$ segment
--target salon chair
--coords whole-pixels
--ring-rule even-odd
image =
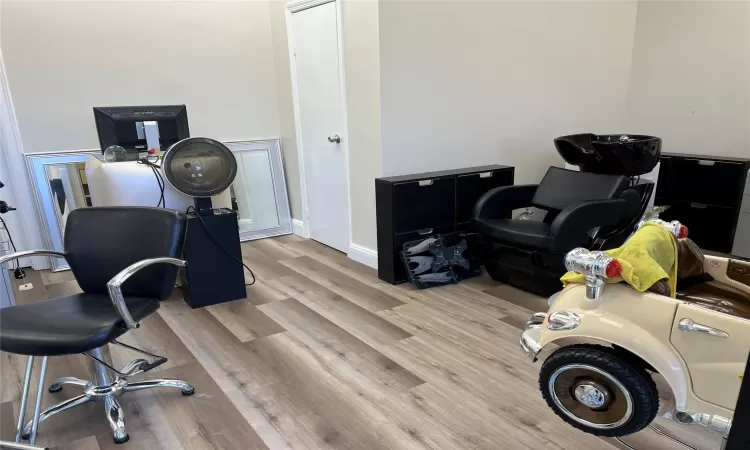
[[[626,240],[645,211],[654,187],[652,182],[638,179],[640,175],[650,172],[658,162],[662,139],[646,136],[604,135],[582,134],[561,137],[555,140],[556,149],[568,163],[579,167],[580,171],[550,167],[539,185],[523,185],[499,187],[486,192],[475,204],[471,226],[482,238],[482,259],[487,272],[494,279],[539,295],[549,296],[561,289],[560,277],[565,273],[564,255],[578,246],[599,251],[617,247]],[[533,207],[543,211],[543,220],[512,219],[513,210]]]
[[[119,342],[117,338],[128,331],[139,327],[139,321],[156,311],[173,290],[178,267],[185,264],[181,258],[187,218],[183,213],[166,209],[146,207],[90,207],[70,211],[65,228],[64,252],[37,250],[19,252],[0,258],[0,263],[27,256],[52,256],[66,259],[80,287],[84,292],[32,304],[13,306],[0,310],[0,351],[28,356],[16,434],[16,443],[22,438],[34,445],[39,423],[58,413],[92,401],[101,401],[116,444],[129,440],[125,427],[124,414],[117,398],[126,392],[157,387],[177,388],[184,396],[193,395],[195,389],[184,381],[169,379],[130,381],[130,377],[150,370],[164,363],[167,359]],[[90,381],[69,377],[55,378],[48,390],[52,393],[58,392],[64,387],[80,390],[80,394],[40,412],[48,357],[81,353],[90,358],[94,380]],[[41,357],[40,377],[32,419],[24,427],[25,413],[35,357]],[[148,359],[135,359],[119,369],[113,367],[108,348],[109,344],[119,345],[144,355]]]

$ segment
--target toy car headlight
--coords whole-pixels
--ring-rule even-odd
[[[558,331],[571,330],[576,328],[580,325],[581,321],[580,317],[576,314],[570,311],[557,311],[549,315],[547,327],[549,330]]]
[[[639,222],[636,227],[636,230],[640,229],[645,223],[651,222],[660,225],[669,231],[677,239],[683,239],[688,237],[689,233],[687,226],[686,226],[675,220],[675,221],[668,222],[660,219],[650,219]]]
[[[612,278],[619,275],[622,271],[622,267],[619,261],[615,258],[607,256],[606,253],[599,251],[590,251],[584,248],[577,248],[567,253],[564,260],[565,267],[570,271],[584,275],[587,288],[586,294],[589,299],[598,299],[602,293],[604,283],[603,278]]]
[[[598,251],[590,251],[584,248],[577,248],[567,253],[564,262],[567,270],[588,276],[611,278],[619,275],[622,269],[621,265],[617,259],[607,256],[604,252]]]

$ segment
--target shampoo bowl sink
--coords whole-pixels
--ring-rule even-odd
[[[559,137],[554,140],[556,148],[565,161],[573,165],[578,165],[582,171],[595,173],[623,175],[628,177],[642,175],[650,172],[658,162],[661,149],[661,139],[657,137],[641,135],[597,135],[589,133]]]

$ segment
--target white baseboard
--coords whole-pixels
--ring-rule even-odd
[[[351,243],[349,248],[348,257],[353,260],[373,268],[377,269],[378,257],[377,251],[357,244]]]
[[[293,234],[303,237],[307,237],[304,234],[304,223],[302,220],[296,219],[292,219],[292,222]]]

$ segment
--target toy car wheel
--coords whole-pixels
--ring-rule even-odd
[[[659,405],[659,398],[655,383],[643,367],[626,361],[610,348],[592,345],[578,345],[559,349],[548,358],[543,365],[540,375],[540,389],[549,406],[564,420],[576,428],[598,436],[617,437],[637,432],[645,427],[655,418]]]

